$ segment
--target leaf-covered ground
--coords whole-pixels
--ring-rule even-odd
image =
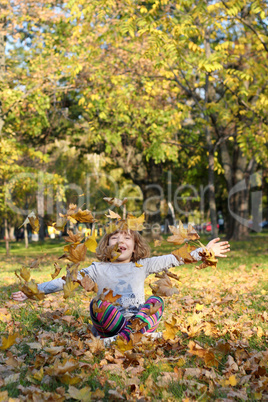
[[[19,303],[10,300],[10,294],[18,289],[18,281],[13,272],[38,257],[40,261],[40,268],[33,268],[32,276],[38,282],[48,280],[54,271],[53,264],[61,253],[63,243],[49,242],[42,246],[32,245],[26,252],[21,244],[13,244],[11,257],[5,259],[3,244],[1,244],[0,281],[0,313],[2,340],[0,355],[0,401],[24,400],[29,401],[99,401],[104,400],[181,401],[243,401],[268,400],[268,312],[268,287],[267,236],[252,237],[248,242],[231,244],[232,250],[228,258],[220,260],[217,268],[199,271],[189,265],[172,270],[180,277],[180,282],[174,281],[181,292],[165,299],[166,305],[164,317],[159,330],[164,333],[164,338],[152,339],[145,337],[132,346],[119,342],[105,348],[102,341],[91,336],[88,304],[93,295],[79,289],[74,297],[65,301],[60,293],[48,296],[44,301]],[[153,254],[167,253],[172,247],[166,244],[154,249]],[[146,294],[152,293],[148,285],[156,280],[152,276],[147,281]],[[91,262],[88,258],[84,266]]]

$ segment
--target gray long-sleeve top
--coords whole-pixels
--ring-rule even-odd
[[[153,257],[139,260],[137,264],[143,266],[139,267],[133,262],[126,263],[106,262],[94,262],[88,267],[81,270],[93,280],[98,286],[98,295],[102,293],[103,289],[112,289],[114,294],[119,294],[122,296],[116,301],[119,305],[118,310],[127,318],[137,313],[141,305],[145,303],[144,288],[144,282],[147,276],[151,274],[160,272],[165,269],[185,264],[183,259],[178,260],[174,255],[170,254],[165,256]],[[51,281],[43,283],[38,285],[39,290],[47,294],[56,292],[62,290],[65,282],[62,278],[58,278]],[[203,249],[197,249],[191,252],[192,257],[197,261],[201,259],[198,252]],[[78,272],[78,279],[82,279],[82,275]]]

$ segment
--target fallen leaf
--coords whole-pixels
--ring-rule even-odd
[[[9,348],[14,344],[15,344],[16,340],[19,336],[18,332],[13,334],[9,334],[7,338],[6,337],[2,337],[2,344],[0,348],[1,350],[5,350]]]
[[[68,391],[69,397],[82,402],[90,402],[92,401],[91,394],[91,388],[89,387],[85,387],[81,389],[78,389],[71,385],[70,384]]]
[[[134,349],[133,348],[133,343],[131,339],[128,343],[125,339],[121,338],[123,337],[118,336],[118,337],[115,344],[118,349],[123,352]]]
[[[166,329],[163,333],[163,337],[165,340],[174,339],[179,329],[180,328],[176,325],[177,323],[177,321],[174,315],[173,315],[170,323],[166,321],[164,323]]]

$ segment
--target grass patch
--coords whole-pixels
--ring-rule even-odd
[[[35,259],[39,259],[39,267],[31,270],[32,278],[39,282],[50,280],[54,264],[63,253],[64,240],[46,240],[43,244],[31,243],[27,251],[22,243],[11,243],[11,256],[5,257],[4,242],[0,243],[0,299],[1,315],[0,330],[5,337],[14,332],[18,334],[17,342],[5,351],[0,352],[0,364],[9,368],[6,376],[0,373],[1,392],[7,391],[9,397],[17,398],[24,392],[29,400],[38,400],[44,391],[51,400],[63,399],[72,401],[69,392],[71,386],[79,390],[89,386],[95,400],[114,400],[122,398],[132,400],[145,399],[170,401],[177,400],[212,400],[223,398],[242,400],[246,395],[249,400],[268,400],[267,392],[258,385],[260,378],[267,378],[266,362],[268,329],[267,321],[268,287],[267,235],[262,234],[250,236],[249,241],[232,243],[229,257],[219,261],[216,269],[207,268],[201,271],[196,270],[194,265],[180,266],[171,270],[180,277],[179,294],[165,300],[165,314],[159,328],[165,331],[165,323],[174,315],[177,321],[178,330],[176,339],[167,342],[156,341],[137,347],[130,351],[123,352],[114,347],[100,351],[93,342],[88,327],[90,320],[88,307],[93,294],[88,294],[80,288],[70,300],[65,301],[61,293],[48,295],[42,302],[16,303],[10,300],[10,294],[18,289],[19,282],[14,273],[24,265],[28,265]],[[191,342],[214,354],[218,363],[212,362],[189,352]],[[172,252],[174,245],[163,242],[161,246],[155,249],[151,243],[153,256]],[[156,281],[153,275],[146,279],[145,293],[151,294],[149,283]],[[57,367],[72,366],[74,361],[78,364],[67,371],[65,377]],[[9,383],[8,376],[21,372],[19,380]],[[90,254],[80,268],[88,266],[94,259]],[[201,240],[205,245],[209,239],[205,236]],[[63,267],[67,264],[59,259]]]

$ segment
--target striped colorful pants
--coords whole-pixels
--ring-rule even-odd
[[[140,309],[137,314],[132,317],[129,321],[121,314],[113,304],[107,301],[97,300],[98,312],[93,312],[93,300],[90,304],[90,313],[92,322],[99,335],[103,338],[110,337],[118,334],[129,341],[131,332],[134,332],[132,325],[133,320],[138,319],[146,325],[138,331],[142,333],[149,332],[154,332],[158,326],[164,311],[164,302],[162,298],[157,296],[151,296]],[[148,309],[157,303],[161,303],[161,305],[157,311],[153,315],[148,315]]]

